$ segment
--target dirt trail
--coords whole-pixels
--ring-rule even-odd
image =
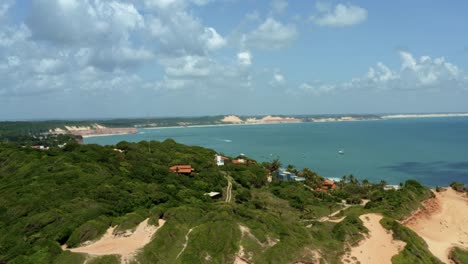
[[[180,256],[185,250],[188,244],[189,238],[190,233],[192,232],[194,228],[190,228],[185,237],[185,242],[182,249],[178,254],[176,258],[177,260]]]
[[[468,198],[466,194],[457,193],[450,188],[445,191],[439,193],[435,193],[435,198],[429,199],[423,203],[423,209],[419,210],[404,222],[405,225],[414,231],[425,240],[428,245],[429,250],[437,257],[445,263],[451,263],[448,257],[449,252],[452,247],[456,246],[461,248],[468,249]]]
[[[114,235],[113,233],[116,227],[110,227],[102,238],[97,241],[93,242],[81,247],[68,249],[72,252],[81,253],[86,253],[92,256],[111,255],[121,255],[121,264],[129,263],[132,258],[134,257],[138,250],[142,248],[151,241],[154,234],[165,224],[165,220],[159,218],[159,226],[148,225],[149,218],[139,224],[133,233],[129,235]]]
[[[372,264],[376,263],[383,264],[391,264],[391,258],[399,253],[404,248],[405,244],[404,242],[393,239],[392,233],[384,228],[379,222],[382,218],[382,216],[377,214],[366,214],[359,217],[364,222],[364,226],[369,230],[368,236],[355,247],[352,247],[350,252],[347,253],[342,259],[342,263],[358,263],[365,264],[367,263]]]
[[[232,183],[230,179],[231,178],[227,178],[228,182],[227,191],[226,198],[225,202],[226,202],[230,203],[232,198]]]
[[[345,203],[344,207],[328,215],[329,216],[321,217],[319,220],[319,222],[324,222],[326,221],[331,222],[338,223],[345,219],[347,217],[345,216],[344,216],[338,219],[329,219],[332,217],[338,214],[342,211],[345,210],[351,206],[352,205],[346,204]]]

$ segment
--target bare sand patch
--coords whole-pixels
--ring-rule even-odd
[[[243,122],[242,119],[241,120],[238,116],[232,115],[227,115],[229,116],[225,116],[221,121],[227,123],[239,123]]]
[[[375,263],[383,264],[387,263],[391,264],[391,258],[402,250],[406,244],[404,242],[393,239],[392,232],[385,229],[379,222],[382,218],[382,216],[377,214],[366,214],[359,217],[364,222],[364,226],[369,230],[368,236],[355,247],[352,247],[350,251],[342,259],[342,263],[359,263],[363,264],[368,263],[372,264]]]
[[[92,256],[111,255],[121,255],[121,263],[127,263],[135,256],[136,252],[150,242],[154,234],[165,224],[165,220],[159,218],[159,226],[155,226],[148,224],[149,218],[139,224],[132,234],[116,235],[113,234],[116,227],[110,227],[101,239],[91,243],[83,243],[86,245],[81,247],[68,249],[72,252],[81,253],[86,253]]]
[[[419,210],[404,222],[405,225],[414,231],[425,240],[431,253],[445,263],[451,263],[448,258],[449,250],[455,246],[462,248],[468,249],[468,198],[466,194],[458,193],[450,188],[445,191],[439,193],[435,192],[435,198],[429,199],[423,203],[423,209]]]

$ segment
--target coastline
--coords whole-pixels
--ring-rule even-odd
[[[324,118],[323,120],[305,121],[300,120],[292,122],[250,122],[231,123],[209,124],[202,125],[170,126],[140,127],[136,128],[137,130],[137,134],[143,130],[175,129],[192,128],[216,127],[235,126],[267,125],[290,124],[313,123],[324,123],[347,122],[379,121],[397,119],[406,119],[429,118],[436,118],[459,117],[468,117],[468,113],[455,113],[453,114],[405,114],[385,115],[379,116],[382,118],[355,119],[336,119]],[[123,135],[136,134],[134,133],[116,133],[110,134],[102,134],[86,135],[82,138],[100,137],[119,135]]]

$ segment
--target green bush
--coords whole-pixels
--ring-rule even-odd
[[[392,263],[414,263],[427,264],[431,263],[438,264],[443,263],[432,254],[428,249],[427,245],[424,240],[411,230],[392,219],[388,218],[383,218],[380,223],[387,229],[393,231],[393,235],[394,239],[401,240],[407,243],[406,244],[405,248],[397,255],[392,258]]]
[[[449,258],[456,264],[464,264],[468,263],[468,251],[457,247],[456,247],[450,251]]]

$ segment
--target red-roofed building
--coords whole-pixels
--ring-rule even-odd
[[[190,166],[192,165],[176,165],[169,168],[171,172],[172,172],[180,174],[190,174],[195,170]]]
[[[336,187],[336,186],[335,182],[331,180],[325,179],[322,185],[322,188],[325,189],[335,189]]]

